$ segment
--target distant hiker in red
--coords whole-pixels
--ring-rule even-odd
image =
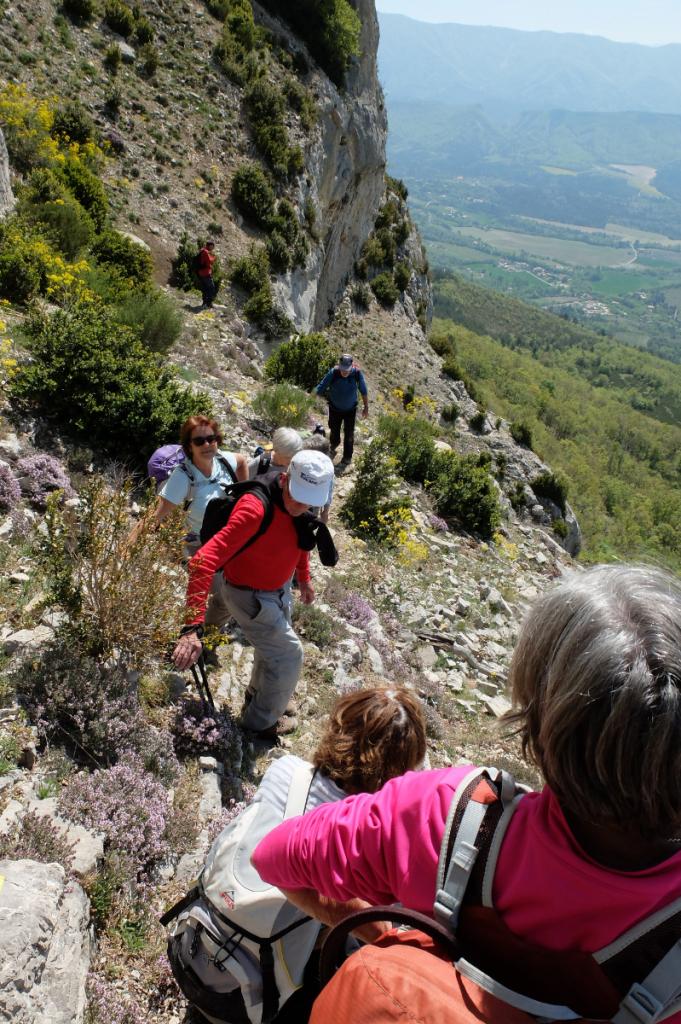
[[[197,264],[197,272],[203,300],[202,309],[208,309],[212,306],[217,290],[212,274],[214,262],[216,258],[215,251],[215,243],[208,240],[198,253]]]

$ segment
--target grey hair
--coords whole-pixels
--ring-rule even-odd
[[[597,566],[582,574],[574,573],[538,600],[524,622],[511,664],[510,681],[515,709],[507,718],[518,725],[524,752],[535,761],[563,807],[585,821],[631,829],[645,838],[670,838],[681,828],[681,581],[667,573],[644,565]]]
[[[295,429],[286,427],[280,427],[274,431],[272,438],[273,453],[274,452],[286,457],[292,457],[303,448],[303,442],[301,436]]]
[[[324,454],[328,455],[330,451],[330,442],[328,438],[320,434],[314,434],[304,440],[304,450],[311,450],[320,452]]]

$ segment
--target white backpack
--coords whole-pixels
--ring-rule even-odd
[[[279,889],[263,881],[249,861],[258,842],[283,820],[304,813],[314,773],[313,765],[299,763],[294,769],[283,816],[266,799],[251,804],[221,832],[213,844],[196,887],[161,918],[161,924],[170,925],[168,953],[173,972],[185,996],[214,1024],[266,1024],[275,1016],[285,1001],[302,985],[305,968],[313,950],[321,927],[319,922],[309,918],[286,900]]]

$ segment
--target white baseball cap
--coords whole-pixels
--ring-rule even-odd
[[[290,495],[295,501],[312,506],[322,506],[327,502],[330,483],[334,477],[334,466],[330,458],[323,453],[304,449],[296,453],[291,460],[287,473]]]

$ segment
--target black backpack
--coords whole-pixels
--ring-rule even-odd
[[[201,545],[206,544],[212,537],[226,526],[234,508],[239,500],[246,494],[252,493],[262,502],[264,509],[264,517],[255,533],[234,555],[230,556],[230,560],[240,554],[266,532],[272,522],[274,506],[273,497],[269,486],[256,480],[232,483],[222,486],[223,496],[212,498],[207,504],[200,532]]]

